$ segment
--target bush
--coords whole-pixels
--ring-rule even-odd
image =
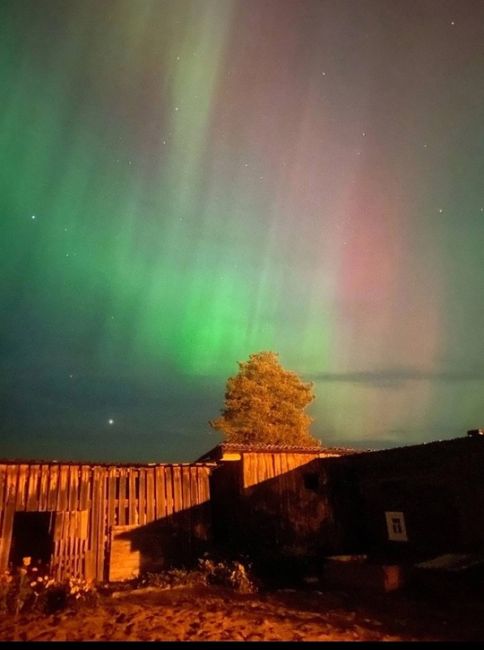
[[[96,606],[98,602],[98,592],[93,584],[81,578],[71,578],[61,582],[56,582],[48,573],[40,572],[37,567],[30,568],[30,564],[25,564],[14,573],[7,571],[0,575],[0,612],[17,614],[21,612],[38,611],[44,613],[49,613],[69,607],[90,606]]]
[[[136,588],[151,586],[166,589],[181,587],[188,587],[214,585],[224,586],[240,593],[251,593],[257,591],[255,583],[248,571],[240,561],[230,561],[222,560],[218,561],[206,557],[199,559],[197,569],[174,568],[157,573],[145,573],[135,584]]]
[[[250,576],[248,571],[240,561],[216,561],[206,558],[199,560],[199,567],[201,571],[205,576],[208,584],[218,584],[222,586],[228,587],[240,593],[252,593],[258,590],[252,577]]]
[[[206,584],[203,574],[199,571],[182,569],[183,568],[173,568],[158,573],[148,572],[142,575],[135,585],[137,588],[151,586],[166,589],[174,588],[183,586],[190,587],[197,585],[202,585]]]

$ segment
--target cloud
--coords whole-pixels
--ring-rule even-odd
[[[314,373],[307,376],[310,380],[320,383],[332,383],[336,382],[358,384],[364,386],[392,388],[398,388],[410,382],[421,381],[452,383],[484,381],[484,368],[471,368],[463,370],[449,370],[427,371],[416,368],[389,368],[382,370],[370,370],[339,373],[335,372],[326,372]]]

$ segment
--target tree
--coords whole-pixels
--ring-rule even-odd
[[[240,370],[238,374],[228,379],[226,387],[224,408],[220,411],[223,415],[209,422],[211,426],[225,435],[225,442],[312,446],[321,444],[309,432],[309,427],[313,419],[303,412],[305,407],[314,400],[311,383],[304,383],[295,372],[286,370],[278,363],[278,353],[263,351],[249,356],[248,362],[238,362]]]

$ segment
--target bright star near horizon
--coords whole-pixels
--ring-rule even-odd
[[[108,419],[108,423],[109,425],[113,425],[114,424],[114,420],[112,419]]]

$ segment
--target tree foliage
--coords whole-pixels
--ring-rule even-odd
[[[312,420],[303,410],[314,398],[311,383],[304,383],[295,372],[286,370],[279,364],[277,352],[263,351],[249,356],[248,361],[238,363],[240,369],[238,374],[228,379],[226,387],[224,408],[220,411],[223,415],[209,422],[211,426],[224,434],[225,442],[312,446],[320,444],[310,433],[309,428]]]

